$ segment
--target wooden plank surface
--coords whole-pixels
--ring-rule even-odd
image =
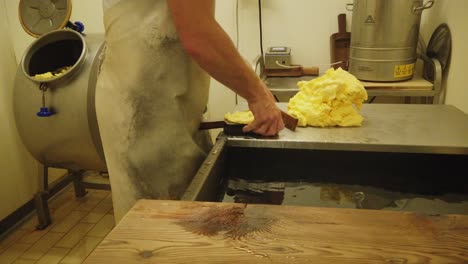
[[[413,213],[346,209],[216,203],[141,200],[134,207],[93,252],[84,263],[270,263],[468,263],[468,216],[453,215],[437,216],[427,216]]]
[[[424,79],[420,76],[416,76],[412,79],[407,81],[395,82],[373,82],[361,81],[365,88],[368,89],[385,89],[406,90],[432,90],[434,85],[430,82]]]

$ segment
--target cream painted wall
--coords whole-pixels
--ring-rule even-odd
[[[468,114],[468,78],[467,69],[465,64],[468,58],[468,32],[467,28],[468,22],[468,17],[466,13],[468,9],[468,1],[464,0],[437,0],[433,8],[424,12],[422,23],[421,32],[427,44],[433,32],[441,23],[447,23],[451,29],[452,35],[452,52],[451,63],[447,72],[445,85],[446,91],[446,104],[454,105]]]
[[[1,171],[0,178],[0,220],[4,218],[32,198],[33,193],[37,191],[38,181],[38,172],[39,168],[37,163],[27,151],[23,145],[17,133],[13,115],[12,97],[13,91],[13,80],[16,70],[15,58],[12,45],[9,39],[10,33],[6,17],[6,11],[5,4],[7,0],[0,0],[0,35],[4,37],[4,41],[0,41],[0,77],[0,164]],[[5,230],[0,230],[1,233]]]
[[[307,66],[321,65],[320,66],[322,72],[330,67],[324,64],[330,63],[330,35],[338,31],[338,14],[343,13],[347,14],[347,30],[351,31],[351,18],[352,14],[345,9],[346,3],[351,3],[353,0],[330,0],[326,1],[314,0],[292,0],[288,1],[280,0],[264,0],[262,5],[263,37],[263,44],[264,50],[272,46],[289,46],[292,50],[292,63]],[[246,56],[253,59],[256,55],[260,54],[259,39],[258,12],[258,1],[246,0],[239,0],[240,51]]]

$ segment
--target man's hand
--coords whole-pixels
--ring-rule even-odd
[[[276,106],[275,101],[273,96],[266,86],[262,81],[259,90],[263,91],[262,97],[249,101],[249,107],[253,114],[255,119],[252,123],[248,125],[243,128],[243,132],[251,132],[251,131],[264,136],[273,136],[278,134],[278,132],[284,129],[284,125],[280,109]]]

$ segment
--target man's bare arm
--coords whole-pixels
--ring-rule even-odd
[[[271,93],[266,86],[258,77],[251,67],[244,61],[227,34],[216,21],[214,17],[214,0],[198,0],[194,1],[184,0],[168,0],[169,8],[178,31],[181,42],[188,53],[200,66],[214,78],[228,87],[248,101],[249,107],[252,111],[255,117],[255,121],[251,124],[245,127],[244,131],[252,131],[264,135],[276,135],[284,126],[279,109],[275,106],[275,101]]]

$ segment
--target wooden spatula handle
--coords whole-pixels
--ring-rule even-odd
[[[281,111],[282,117],[284,123],[286,128],[290,129],[291,131],[295,131],[297,127],[298,121],[299,120],[291,116],[283,111]]]
[[[339,14],[338,19],[339,29],[339,33],[346,33],[346,29],[347,23],[346,18],[346,14]]]
[[[302,70],[302,75],[305,76],[318,76],[319,74],[319,68],[317,67],[303,67]]]
[[[224,121],[205,121],[200,123],[199,130],[205,130],[216,129],[223,128],[226,126],[226,122]]]

